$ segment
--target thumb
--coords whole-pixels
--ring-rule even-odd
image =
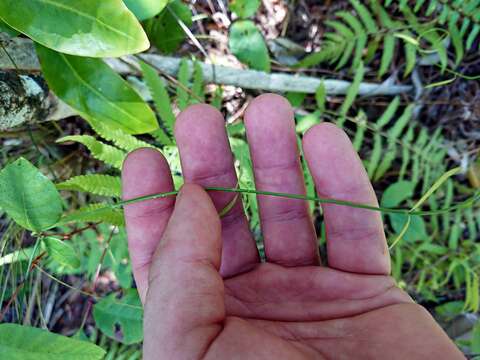
[[[223,280],[218,272],[221,260],[221,228],[219,216],[209,196],[201,187],[191,184],[185,184],[176,199],[175,207],[163,237],[154,255],[150,271],[149,288],[146,298],[144,324],[144,359],[171,359],[198,358],[205,353],[211,343],[220,332],[225,315]]]

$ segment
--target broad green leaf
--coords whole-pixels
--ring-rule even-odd
[[[103,57],[116,57],[144,51],[149,48],[149,41],[139,22],[127,8],[121,0],[83,1],[61,0],[1,0],[0,5],[0,18],[13,28],[21,32],[40,44],[60,52],[80,56]]]
[[[57,142],[60,143],[71,141],[78,142],[86,146],[90,151],[95,158],[104,162],[120,170],[121,170],[124,159],[125,159],[126,153],[119,149],[110,145],[101,142],[89,135],[71,135],[58,139]]]
[[[2,359],[15,360],[99,360],[104,358],[105,351],[97,345],[87,342],[52,333],[42,329],[14,324],[0,324],[0,354]]]
[[[113,70],[100,59],[78,57],[59,53],[37,45],[37,53],[39,57],[43,74],[50,88],[54,91],[56,95],[76,110],[95,127],[95,123],[103,123],[112,127],[121,129],[129,133],[136,134],[150,132],[159,127],[153,112],[136,91]]]
[[[125,4],[135,15],[139,20],[145,20],[153,17],[158,14],[164,9],[168,2],[168,0],[123,0]]]
[[[78,255],[70,244],[54,237],[49,236],[42,239],[45,245],[48,253],[51,258],[60,264],[74,269],[79,267],[81,263]]]
[[[120,177],[100,174],[90,174],[88,175],[76,176],[56,185],[57,189],[62,190],[71,190],[85,192],[103,196],[108,196],[121,197],[121,182]]]
[[[403,214],[389,214],[388,216],[393,229],[397,234],[401,234],[404,229],[404,225],[408,224],[408,227],[403,234],[402,238],[407,241],[412,242],[419,240],[425,240],[428,236],[426,229],[426,224],[422,217],[418,216],[410,216]],[[410,219],[410,221],[407,220]]]
[[[19,225],[27,229],[38,232],[47,229],[56,223],[59,219],[62,213],[62,202],[59,194],[53,183],[34,166],[24,158],[20,158],[0,171],[0,207]]]
[[[396,207],[403,203],[405,200],[409,199],[413,196],[413,192],[415,187],[415,183],[408,181],[399,181],[395,183],[390,185],[384,192],[382,196],[381,202],[382,206],[387,207],[392,207],[390,208]]]
[[[136,289],[128,289],[120,300],[113,294],[109,295],[96,304],[93,309],[93,315],[97,326],[103,333],[112,338],[120,341],[125,344],[131,344],[141,342],[143,338],[143,311],[139,297]],[[121,333],[121,339],[118,338],[117,326],[119,326]]]
[[[153,44],[163,53],[172,53],[179,47],[186,37],[185,31],[179,23],[179,21],[183,22],[188,28],[192,25],[192,14],[188,6],[183,3],[179,0],[173,0],[157,18],[148,20],[145,24],[145,28],[148,35]]]
[[[140,60],[140,65],[142,70],[145,81],[148,87],[155,104],[156,109],[166,129],[172,134],[173,134],[174,123],[176,118],[172,109],[171,102],[170,98],[163,80],[159,76],[156,70],[149,65]],[[163,131],[161,128],[159,131]]]
[[[266,44],[262,35],[253,22],[249,20],[239,20],[232,24],[229,35],[229,46],[232,53],[242,62],[246,64],[251,68],[267,72],[270,72],[270,58]]]
[[[322,81],[316,90],[315,94],[315,98],[317,106],[318,111],[321,113],[325,112],[327,98],[327,94],[326,90],[325,83]]]
[[[12,28],[4,22],[5,21],[0,20],[0,33],[5,33],[12,37],[16,36],[20,33],[16,31],[16,30]]]
[[[254,15],[257,11],[262,1],[258,0],[231,0],[229,3],[229,9],[233,12],[234,12],[241,18],[247,18]]]

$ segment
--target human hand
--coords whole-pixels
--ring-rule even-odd
[[[178,196],[145,201],[128,205],[125,209],[131,259],[140,296],[145,306],[144,325],[144,359],[354,359],[463,359],[462,355],[424,308],[415,304],[406,293],[396,287],[390,274],[390,261],[380,213],[331,204],[322,205],[326,227],[328,267],[320,264],[316,235],[306,201],[265,196],[258,196],[262,229],[267,263],[261,263],[239,198],[227,215],[219,219],[218,212],[231,202],[235,194],[222,192],[205,192],[200,186],[236,187],[237,182],[223,118],[215,109],[205,105],[194,105],[179,115],[175,129],[185,183]],[[291,108],[281,96],[266,94],[255,99],[246,111],[245,124],[253,163],[256,186],[259,190],[303,194],[305,190]],[[344,132],[325,122],[310,129],[303,138],[304,153],[320,196],[377,205],[376,197],[361,162]],[[158,151],[141,149],[130,154],[124,164],[123,185],[125,199],[174,190],[168,163]]]

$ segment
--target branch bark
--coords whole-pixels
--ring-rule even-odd
[[[46,86],[39,76],[29,75],[17,75],[16,80],[4,70],[18,70],[35,73],[40,71],[40,65],[32,41],[24,38],[9,38],[0,33],[0,74],[4,78],[0,78],[0,90],[2,94],[0,98],[0,130],[4,130],[9,128],[38,120],[52,120],[73,115],[74,111],[49,92]],[[209,64],[200,62],[206,82],[241,87],[241,88],[275,92],[291,92],[314,93],[323,81],[328,95],[342,95],[346,93],[351,83],[347,81],[332,79],[322,79],[292,74],[276,73],[271,74],[253,70],[247,70]],[[138,58],[150,63],[160,71],[172,76],[176,76],[181,59],[153,54],[141,54],[137,56],[129,56],[122,59],[105,59],[114,70],[123,75],[138,75]],[[371,83],[361,83],[358,94],[362,96],[387,95],[396,95],[412,91],[412,86],[394,84],[394,79],[388,79],[381,84]],[[193,64],[189,60],[189,66],[193,69]]]

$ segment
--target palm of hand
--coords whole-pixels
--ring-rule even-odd
[[[427,313],[398,288],[389,276],[390,262],[380,214],[333,205],[323,206],[329,267],[320,266],[316,235],[305,201],[259,196],[258,201],[267,263],[261,263],[239,198],[221,221],[216,214],[232,201],[232,194],[213,192],[208,194],[197,185],[185,185],[178,197],[152,200],[128,205],[125,210],[131,258],[138,289],[145,306],[144,334],[144,359],[224,359],[381,358],[438,358],[447,354],[462,357]],[[285,100],[275,95],[265,95],[255,99],[244,116],[257,189],[290,193],[305,193],[305,188],[298,152],[292,112]],[[210,107],[196,105],[183,112],[178,118],[175,131],[185,182],[208,186],[236,187],[237,180],[222,116]],[[303,149],[318,192],[322,196],[376,205],[375,195],[359,159],[344,133],[331,125],[323,124],[312,128],[303,138]],[[123,180],[124,197],[128,199],[148,194],[171,191],[173,187],[169,166],[157,151],[142,149],[130,154],[124,165]]]

